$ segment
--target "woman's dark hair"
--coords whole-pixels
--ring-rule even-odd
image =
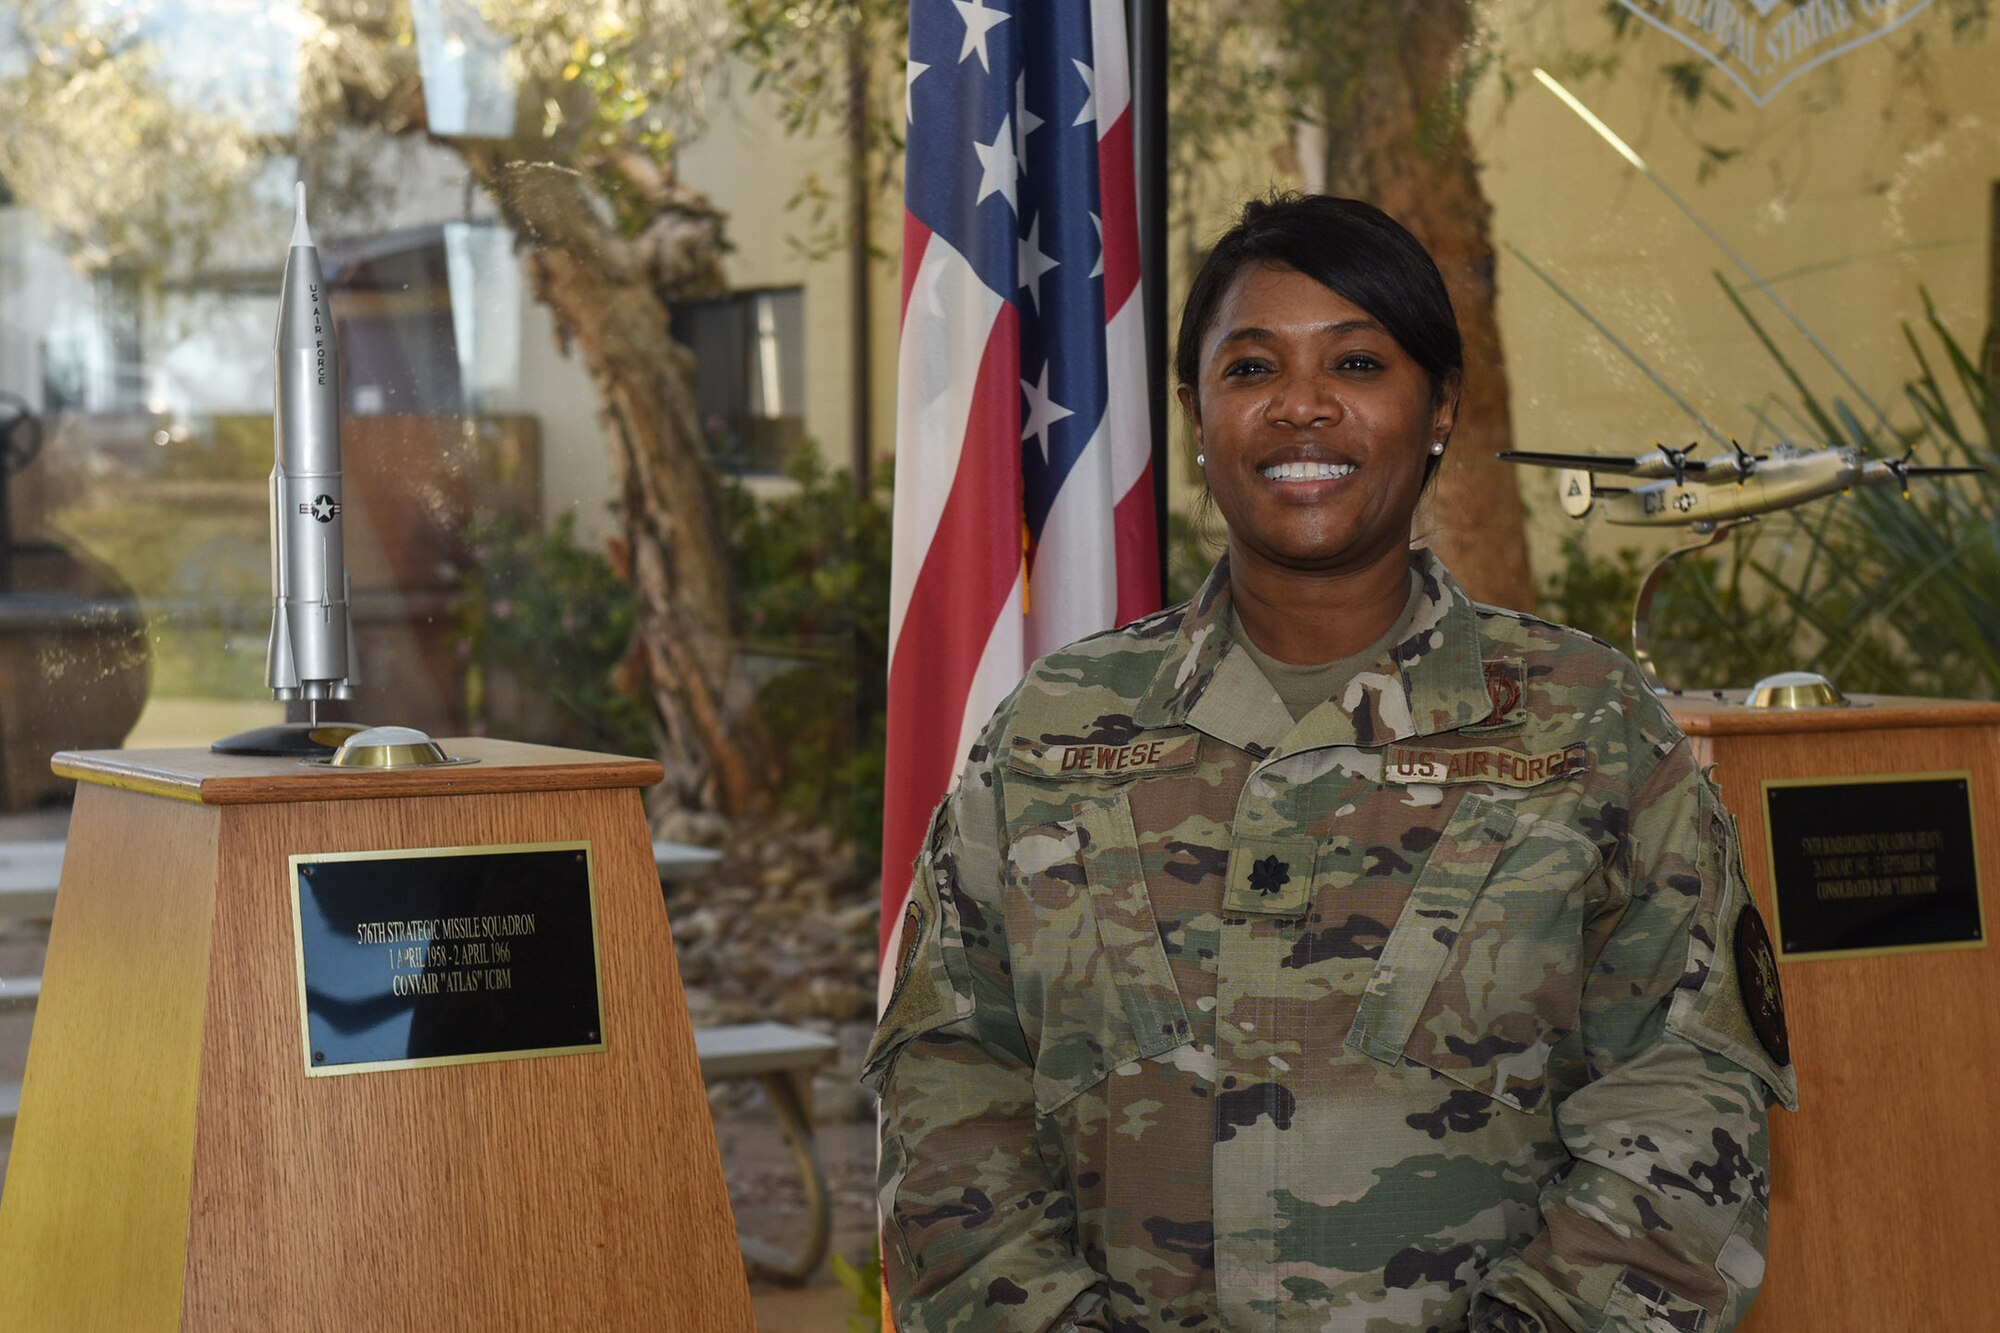
[[[1184,307],[1175,349],[1175,371],[1178,381],[1199,393],[1200,346],[1233,279],[1247,266],[1266,264],[1287,266],[1317,281],[1379,321],[1428,374],[1434,394],[1440,392],[1449,377],[1464,370],[1461,337],[1446,288],[1433,260],[1411,233],[1379,208],[1358,200],[1319,195],[1281,194],[1246,204],[1240,221],[1216,242],[1191,285]]]

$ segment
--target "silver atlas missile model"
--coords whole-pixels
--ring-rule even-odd
[[[265,679],[276,700],[307,702],[309,721],[253,730],[215,743],[217,753],[326,755],[362,727],[349,723],[320,723],[319,702],[351,699],[359,675],[344,554],[340,424],[340,355],[325,282],[306,216],[305,186],[296,185],[294,224],[281,287],[275,349],[274,465],[270,480],[271,567],[274,604]]]
[[[270,481],[273,594],[275,603],[267,653],[266,681],[277,700],[308,700],[316,721],[318,700],[351,698],[358,675],[343,540],[341,472],[339,351],[319,260],[307,223],[304,184],[297,185],[294,225],[281,291],[276,349],[277,368],[274,417],[276,458]]]
[[[257,728],[214,743],[212,751],[236,755],[293,756],[336,767],[382,769],[477,762],[470,758],[451,758],[421,730],[319,720],[320,702],[352,699],[359,676],[343,541],[340,356],[328,293],[306,216],[304,184],[296,185],[294,223],[281,286],[275,350],[274,465],[270,480],[270,520],[273,609],[265,679],[276,700],[305,702],[309,720]]]

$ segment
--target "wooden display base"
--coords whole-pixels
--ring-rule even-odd
[[[396,772],[337,772],[274,759],[226,758],[199,751],[62,753],[53,767],[80,782],[0,1218],[0,1327],[28,1330],[218,1330],[327,1328],[752,1330],[754,1321],[638,790],[660,775],[655,763],[493,741],[455,740],[444,745],[477,765]],[[604,1051],[321,1077],[305,1075],[290,854],[573,841],[592,847]]]
[[[2000,1092],[2000,951],[1984,947],[1780,962],[1780,973],[1800,1091],[1800,1113],[1772,1113],[1774,1189],[1771,1240],[1764,1288],[1742,1328],[1750,1333],[1868,1333],[1901,1328],[1972,1329],[1992,1326],[1992,1298],[1978,1279],[2000,1244],[2000,1138],[1992,1123]],[[1892,773],[1969,772],[1981,887],[1988,904],[2000,877],[2000,705],[1862,696],[1849,708],[1791,712],[1754,711],[1687,697],[1666,700],[1702,763],[1711,764],[1738,822],[1748,876],[1768,920],[1773,908],[1762,785],[1766,779],[1833,778]]]

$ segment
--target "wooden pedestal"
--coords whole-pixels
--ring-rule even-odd
[[[1766,1285],[1742,1328],[1753,1333],[1875,1333],[1887,1329],[1973,1329],[1993,1326],[1992,1297],[1981,1278],[2000,1245],[2000,1062],[2000,950],[1976,949],[1783,962],[1780,971],[1800,1089],[1801,1112],[1771,1116],[1775,1188]],[[1848,709],[1760,713],[1696,700],[1668,701],[1703,764],[1714,763],[1726,803],[1737,816],[1749,878],[1768,920],[1773,904],[1762,793],[1763,780],[1968,770],[1983,899],[1990,909],[2000,872],[2000,705],[1875,698]]]
[[[580,1329],[752,1330],[754,1322],[638,790],[660,774],[654,763],[492,741],[447,741],[476,766],[355,774],[191,751],[65,753],[55,770],[80,782],[0,1218],[0,1327],[25,1330]],[[602,1052],[308,1078],[303,1069],[299,981],[288,854],[571,841],[592,845],[605,1048]]]

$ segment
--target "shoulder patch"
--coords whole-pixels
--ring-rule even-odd
[[[1093,744],[1041,744],[1018,738],[1007,758],[1007,766],[1015,771],[1038,776],[1065,779],[1083,778],[1108,780],[1136,776],[1143,773],[1175,770],[1193,766],[1197,756],[1200,736],[1190,732],[1139,740],[1121,745]]]
[[[862,1080],[880,1095],[895,1055],[913,1038],[955,1020],[965,1008],[968,993],[952,975],[953,965],[944,937],[944,895],[950,891],[953,869],[948,823],[949,795],[934,814],[930,831],[916,862],[897,937],[894,941],[896,977],[863,1062]]]
[[[1736,975],[1741,998],[1754,1035],[1766,1053],[1781,1066],[1789,1066],[1791,1061],[1783,1001],[1774,950],[1767,929],[1754,903],[1745,901],[1738,913],[1733,930]]]
[[[906,901],[897,943],[898,950],[893,988],[886,1008],[893,1008],[902,996],[914,961],[924,941],[925,932],[928,926],[927,915],[916,892],[912,891]]]

